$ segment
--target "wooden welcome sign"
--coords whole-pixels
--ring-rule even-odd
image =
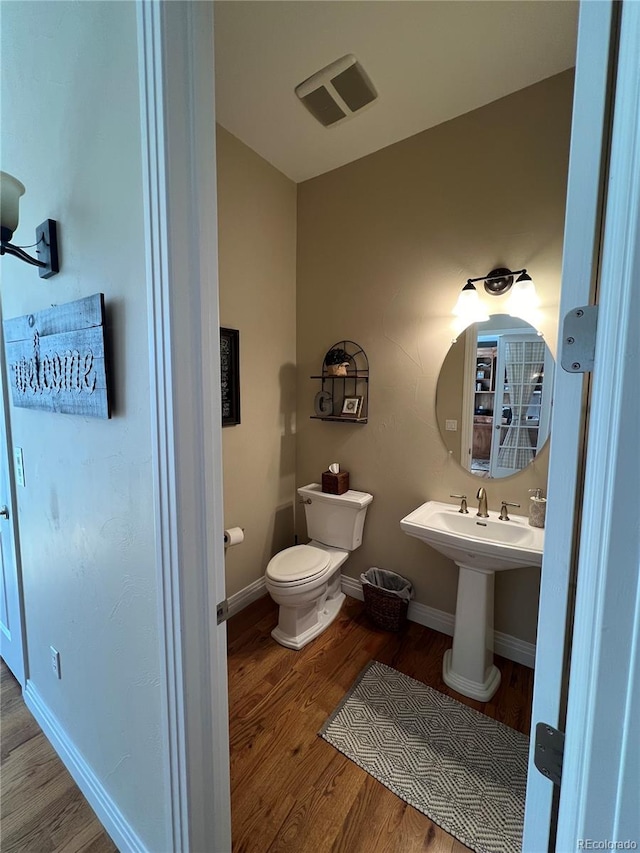
[[[7,320],[3,323],[8,370],[8,381],[14,406],[105,418],[110,417],[105,358],[104,325],[104,297],[102,293],[31,314]]]

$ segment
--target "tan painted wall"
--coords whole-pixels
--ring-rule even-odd
[[[352,487],[372,492],[375,498],[368,515],[363,544],[343,567],[346,574],[356,577],[371,564],[401,572],[414,582],[418,602],[454,613],[457,577],[454,564],[400,531],[399,519],[427,499],[447,499],[450,491],[474,495],[480,483],[450,458],[438,433],[434,403],[438,373],[451,340],[451,310],[466,279],[502,265],[528,268],[535,280],[542,304],[537,324],[555,353],[573,75],[566,72],[298,186],[298,397],[297,484],[317,481],[329,462],[336,460],[351,473]],[[366,426],[326,423],[309,419],[317,384],[307,377],[318,370],[328,345],[343,338],[351,338],[365,347],[370,361],[370,419]],[[539,587],[539,569],[525,569],[499,574],[496,586],[496,629],[529,641],[534,641]],[[546,485],[548,454],[545,450],[526,472],[487,485],[490,509],[497,510],[501,498],[527,505],[529,487]],[[491,310],[501,313],[505,301],[494,297]],[[304,519],[298,514],[298,531],[304,535]]]
[[[245,527],[245,543],[226,551],[227,595],[234,593],[261,577],[272,554],[293,544],[295,476],[296,244],[296,185],[220,126],[217,135],[218,177],[220,308],[222,326],[240,329],[241,425],[223,428],[224,504],[225,526]]]

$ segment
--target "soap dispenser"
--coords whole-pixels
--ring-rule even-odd
[[[529,525],[538,528],[544,528],[545,524],[546,505],[547,499],[542,496],[542,488],[528,490],[531,495],[529,507]]]

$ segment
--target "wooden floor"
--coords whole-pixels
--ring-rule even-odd
[[[462,853],[468,849],[400,799],[316,735],[318,731],[368,661],[376,659],[523,732],[529,733],[534,673],[526,667],[498,658],[503,681],[494,699],[487,704],[469,700],[446,687],[441,678],[442,653],[452,644],[450,638],[411,622],[400,636],[380,631],[369,626],[361,603],[349,597],[338,619],[327,631],[299,653],[277,645],[269,635],[277,620],[277,609],[268,597],[255,602],[229,621],[229,667],[232,809],[234,853],[326,853],[412,853],[419,850],[434,853]]]
[[[468,701],[446,687],[441,679],[441,659],[451,639],[410,622],[400,636],[379,631],[368,624],[360,602],[348,598],[340,616],[327,631],[299,653],[282,648],[269,635],[277,620],[277,609],[268,597],[255,602],[229,621],[229,681],[233,840],[234,853],[401,853],[463,853],[468,849],[389,791],[316,734],[368,660],[377,659],[521,731],[529,732],[533,671],[503,659],[498,660],[503,682],[491,703]],[[0,850],[4,853],[114,853],[116,849],[23,702],[19,686],[5,665],[0,662],[1,764]]]
[[[117,850],[23,702],[19,685],[4,663],[0,660],[0,850],[4,853],[111,853]]]

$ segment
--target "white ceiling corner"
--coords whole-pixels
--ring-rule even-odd
[[[319,175],[574,66],[578,7],[576,0],[219,0],[215,4],[216,104],[218,122],[296,183]],[[349,52],[355,54],[371,78],[380,97],[346,122],[325,129],[309,114],[293,92],[296,85],[326,65]]]

